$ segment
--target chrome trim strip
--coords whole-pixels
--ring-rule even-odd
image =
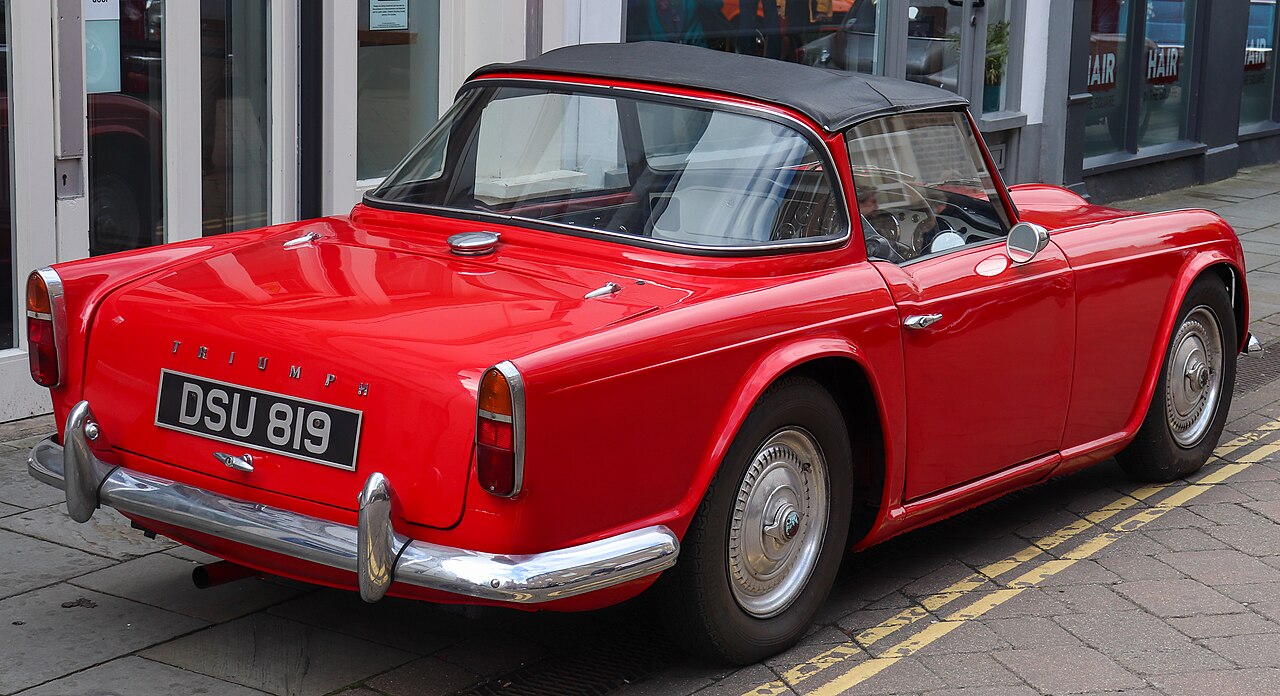
[[[372,474],[361,495],[360,525],[355,527],[253,502],[221,496],[210,491],[120,467],[110,468],[86,448],[60,446],[50,437],[34,446],[28,460],[29,473],[36,479],[59,488],[69,489],[66,465],[102,475],[96,488],[101,503],[140,517],[314,563],[358,573],[363,596],[368,585],[375,596],[384,583],[388,588],[393,581],[476,598],[517,603],[537,603],[574,596],[648,576],[674,566],[679,552],[679,541],[667,526],[656,525],[564,549],[524,555],[493,554],[417,541],[396,533],[390,519],[395,494],[385,476]],[[72,410],[90,414],[85,401]]]
[[[34,271],[43,281],[48,291],[52,318],[55,352],[58,368],[58,382],[49,388],[56,388],[62,385],[65,378],[67,366],[67,317],[63,283],[57,272],[50,267],[44,267]]]
[[[512,423],[513,419],[509,416],[501,414],[494,413],[484,409],[478,409],[479,416],[484,419],[502,423]]]
[[[772,120],[783,121],[794,126],[806,136],[824,159],[823,166],[840,201],[844,227],[843,234],[818,241],[744,246],[710,246],[658,239],[505,214],[477,209],[472,210],[418,203],[411,204],[381,199],[373,195],[378,189],[367,192],[364,197],[379,204],[447,213],[460,213],[501,220],[508,223],[527,222],[629,242],[642,241],[654,248],[693,251],[710,255],[749,254],[839,246],[850,239],[853,233],[850,206],[836,167],[833,153],[821,133],[806,122],[782,111],[747,102],[667,93],[656,85],[652,91],[628,87],[593,84],[569,80],[504,77],[483,77],[463,84],[459,89],[457,99],[461,99],[468,90],[489,83],[508,83],[567,86],[598,93],[620,92],[648,96],[650,102],[655,95],[665,100],[712,104],[722,109],[752,111]],[[418,149],[416,144],[414,150],[385,178],[390,179],[409,162],[411,155]]]

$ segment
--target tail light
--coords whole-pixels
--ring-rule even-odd
[[[521,491],[523,477],[524,411],[524,398],[523,379],[512,363],[505,361],[486,371],[481,381],[478,396],[476,443],[477,478],[481,486],[491,494],[502,497],[513,497]]]
[[[65,358],[66,319],[62,283],[56,272],[50,268],[43,268],[31,273],[27,282],[26,311],[29,362],[32,378],[40,385],[53,388],[61,384]]]

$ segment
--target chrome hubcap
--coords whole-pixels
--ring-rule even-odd
[[[813,436],[800,428],[788,428],[773,435],[758,449],[749,466],[737,492],[729,533],[728,560],[733,595],[744,611],[759,618],[766,618],[779,614],[792,604],[803,590],[816,564],[825,535],[828,515],[827,464]]]
[[[1199,306],[1191,312],[1175,334],[1167,375],[1166,406],[1167,421],[1175,441],[1182,447],[1193,447],[1201,441],[1209,429],[1214,417],[1221,390],[1223,360],[1221,330],[1217,318],[1207,306]]]

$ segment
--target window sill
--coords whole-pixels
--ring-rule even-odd
[[[982,114],[978,121],[978,130],[983,133],[993,133],[1020,128],[1026,125],[1028,118],[1025,113],[1014,111],[996,111]]]
[[[1242,126],[1239,131],[1237,141],[1245,141],[1272,136],[1280,135],[1280,122],[1270,121],[1263,121]]]
[[[1123,152],[1103,154],[1084,158],[1082,176],[1090,176],[1187,157],[1202,155],[1209,149],[1206,144],[1186,140],[1141,148],[1138,153]]]

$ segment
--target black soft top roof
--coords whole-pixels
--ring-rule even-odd
[[[837,131],[872,117],[917,110],[967,107],[968,101],[946,90],[908,81],[832,70],[752,56],[742,56],[693,46],[656,42],[575,45],[557,49],[533,59],[505,64],[492,64],[474,71],[472,78],[497,73],[547,73],[612,78],[713,91],[789,107],[807,115],[828,131]]]

